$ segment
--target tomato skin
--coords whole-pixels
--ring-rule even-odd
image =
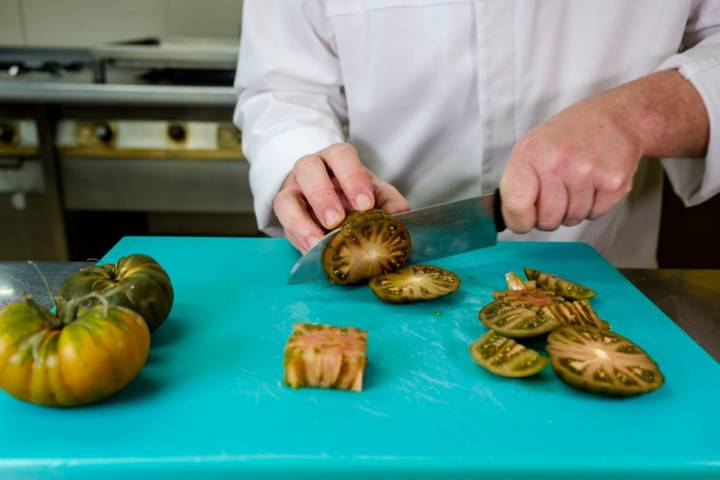
[[[150,347],[150,333],[142,317],[133,311],[123,307],[106,307],[102,305],[86,309],[71,323],[64,325],[48,310],[28,299],[0,309],[0,387],[18,399],[39,405],[68,407],[96,402],[120,390],[136,377],[146,362]]]
[[[59,288],[58,295],[64,302],[86,297],[93,292],[102,294],[110,305],[123,306],[135,311],[145,320],[151,332],[155,331],[167,318],[173,304],[174,294],[170,278],[163,268],[151,257],[139,253],[121,258],[116,264],[93,265],[82,269],[67,278]],[[97,304],[97,299],[90,298],[82,304],[88,306]]]

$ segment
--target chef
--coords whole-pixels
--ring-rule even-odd
[[[310,248],[326,231],[340,224],[348,211],[380,208],[393,212],[489,193],[499,185],[508,230],[499,236],[503,240],[588,241],[617,267],[654,267],[661,206],[662,168],[687,206],[696,205],[720,191],[720,0],[595,0],[591,1],[431,0],[246,0],[236,85],[239,96],[234,120],[243,131],[243,147],[251,165],[250,176],[259,228],[272,235],[285,235],[302,252]]]

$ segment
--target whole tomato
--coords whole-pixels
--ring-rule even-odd
[[[45,406],[74,406],[96,402],[122,389],[136,377],[146,362],[150,346],[150,332],[139,314],[125,307],[110,306],[106,303],[77,311],[71,304],[65,310],[64,320],[28,298],[0,309],[0,387],[18,399]]]
[[[85,298],[92,292],[98,293],[105,297],[110,305],[124,306],[140,314],[147,324],[151,332],[157,329],[166,319],[172,307],[174,296],[173,288],[168,274],[152,257],[140,254],[134,254],[122,258],[115,264],[94,265],[81,269],[67,278],[58,290],[58,296],[67,302],[81,298]],[[84,305],[94,305],[98,301],[92,298],[85,301]]]

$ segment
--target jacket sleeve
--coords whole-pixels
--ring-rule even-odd
[[[692,5],[683,40],[683,50],[665,61],[659,69],[677,69],[698,91],[705,105],[709,118],[709,142],[705,159],[663,159],[663,165],[675,191],[687,206],[695,206],[720,192],[720,0],[695,0]]]
[[[272,206],[275,195],[296,161],[301,157],[343,140],[342,125],[347,119],[346,103],[342,90],[342,77],[332,35],[320,0],[246,0],[244,4],[242,33],[235,86],[238,97],[234,119],[241,131],[244,154],[250,163],[250,183],[254,199],[254,206],[259,228],[270,235],[280,236],[283,232],[273,212]]]

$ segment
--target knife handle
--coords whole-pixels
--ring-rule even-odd
[[[495,226],[497,232],[501,232],[505,230],[506,226],[502,212],[502,207],[501,196],[499,187],[495,189],[494,204],[494,213],[493,211]]]

